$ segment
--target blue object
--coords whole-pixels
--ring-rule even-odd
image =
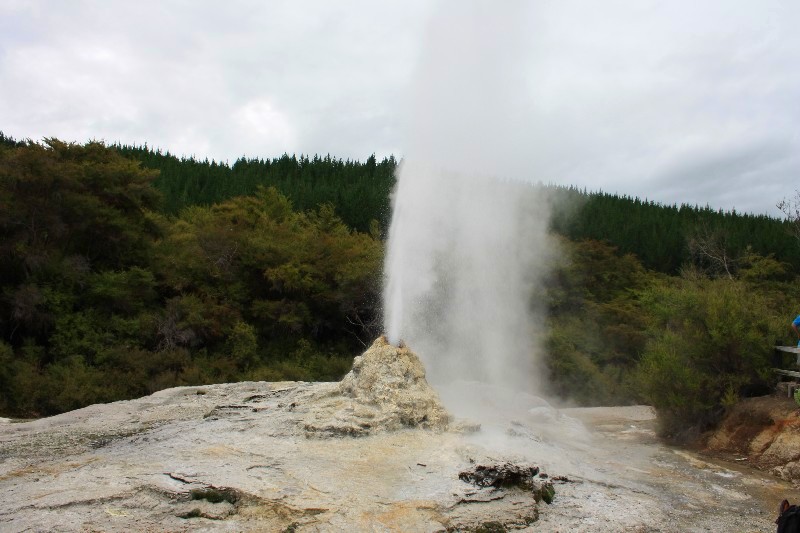
[[[800,315],[799,315],[793,320],[792,324],[797,327],[800,327]]]

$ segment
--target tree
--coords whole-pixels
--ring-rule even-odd
[[[730,252],[725,233],[719,229],[713,230],[704,225],[697,228],[693,234],[688,239],[688,248],[692,257],[699,266],[714,276],[724,274],[730,281],[734,278],[740,259]]]
[[[5,298],[0,302],[0,336],[18,347],[23,337],[32,336],[42,341],[54,323],[53,315],[70,310],[82,296],[91,273],[146,264],[157,230],[148,211],[159,206],[160,194],[150,185],[157,175],[154,171],[141,169],[138,164],[97,142],[81,145],[64,143],[55,139],[47,139],[44,144],[29,142],[13,148],[0,150],[0,285]]]
[[[547,365],[550,372],[548,383],[551,393],[585,405],[593,405],[631,401],[635,394],[629,387],[631,375],[643,350],[646,337],[644,312],[637,299],[638,292],[652,281],[633,254],[619,254],[615,248],[598,241],[589,240],[575,243],[562,239],[557,242],[560,251],[558,263],[552,266],[550,277],[543,285],[546,289],[543,295],[534,295],[537,300],[546,299],[549,304],[548,334],[545,343],[548,354]]]
[[[797,190],[794,196],[785,198],[776,204],[776,206],[784,215],[789,224],[791,233],[800,244],[800,190]]]

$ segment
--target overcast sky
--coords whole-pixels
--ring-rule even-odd
[[[242,155],[270,157],[289,152],[363,159],[371,154],[405,156],[423,144],[468,158],[481,153],[488,172],[495,159],[497,173],[640,196],[664,202],[681,202],[778,215],[774,203],[794,193],[800,172],[800,3],[793,0],[558,1],[469,3],[464,0],[440,3],[418,0],[160,1],[75,1],[0,0],[0,130],[16,138],[54,137],[81,142],[91,139],[153,145],[177,154],[232,161]]]

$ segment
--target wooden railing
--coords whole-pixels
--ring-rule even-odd
[[[800,367],[800,347],[781,346],[777,346],[774,348],[778,351],[788,353],[792,353],[797,355],[796,366]],[[800,371],[792,370],[788,370],[777,368],[772,368],[773,372],[781,376],[784,376],[800,380]],[[795,381],[786,383],[788,397],[792,397],[795,390],[800,387]]]

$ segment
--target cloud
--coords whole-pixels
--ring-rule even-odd
[[[331,2],[234,2],[223,5],[215,2],[139,2],[134,5],[93,1],[42,5],[36,2],[4,5],[7,26],[16,28],[15,34],[1,37],[0,99],[17,104],[0,109],[0,128],[17,137],[57,136],[80,141],[92,138],[157,145],[176,153],[231,160],[241,155],[268,156],[294,151],[364,158],[374,152],[384,155],[401,150],[393,131],[394,109],[418,50],[412,29],[424,20],[425,5],[420,0],[378,8],[368,1]],[[272,125],[254,124],[260,115]]]
[[[242,137],[248,140],[247,144],[241,147],[251,153],[277,153],[282,150],[291,153],[296,145],[296,135],[287,117],[273,106],[269,100],[262,98],[247,103],[236,110],[234,114],[235,121],[239,125]]]
[[[709,203],[716,207],[772,211],[776,199],[761,194],[763,185],[770,184],[791,193],[799,161],[789,156],[799,150],[800,107],[788,103],[800,97],[800,76],[794,66],[800,61],[799,8],[777,1],[758,4],[709,2],[698,5],[679,2],[608,3],[594,4],[571,2],[545,4],[535,16],[542,31],[530,38],[528,68],[531,91],[531,109],[526,140],[531,147],[529,165],[543,179],[647,197],[667,202]],[[723,180],[738,187],[734,190],[706,186]]]
[[[512,20],[525,31],[509,32],[492,13],[510,4],[470,3],[477,9],[485,8],[481,42],[451,42],[452,62],[446,72],[424,72],[432,35],[426,24],[434,11],[458,25],[459,2],[282,0],[273,2],[147,1],[127,3],[86,0],[67,3],[32,1],[0,3],[0,130],[17,137],[55,136],[80,141],[95,138],[162,147],[176,153],[228,160],[244,155],[267,157],[290,151],[364,159],[370,153],[403,155],[419,139],[409,110],[415,107],[413,89],[420,76],[437,77],[441,93],[429,104],[449,107],[445,123],[430,124],[430,130],[457,136],[472,119],[488,124],[482,141],[463,157],[497,173],[643,196],[657,200],[772,212],[776,197],[793,193],[800,163],[792,154],[800,152],[800,5],[783,1],[710,0],[704,3],[609,0],[603,3],[569,0],[528,3]],[[472,56],[502,45],[508,53],[483,72],[471,72]],[[738,190],[722,190],[708,184],[735,183]]]

